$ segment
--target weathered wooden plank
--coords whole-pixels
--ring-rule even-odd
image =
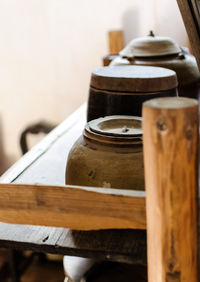
[[[59,227],[65,227],[80,230],[117,229],[146,229],[145,199],[145,193],[138,191],[126,191],[114,189],[94,188],[68,187],[15,184],[0,184],[0,221],[9,223],[39,225]]]
[[[87,257],[103,260],[118,261],[128,263],[146,264],[146,230],[112,230],[90,231],[78,231],[62,228],[45,227],[28,225],[20,225],[0,223],[0,247],[11,248],[22,250],[31,250],[36,252],[40,252],[58,254]]]
[[[87,250],[91,255],[91,250],[97,259],[101,259],[112,260],[122,262],[133,263],[146,264],[146,231],[142,230],[111,230],[89,231],[76,231],[70,230],[67,232],[63,232],[56,245],[63,248],[74,245],[77,250],[84,250],[85,255]]]

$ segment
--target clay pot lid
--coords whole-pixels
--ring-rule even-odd
[[[123,92],[158,92],[176,88],[178,84],[176,73],[174,71],[164,68],[159,67],[145,66],[128,65],[126,66],[111,66],[99,68],[93,71],[91,78],[90,85],[95,88],[103,90]]]
[[[157,57],[164,56],[173,55],[177,54],[181,52],[181,49],[177,43],[170,38],[168,37],[153,36],[155,35],[151,31],[149,36],[141,37],[134,39],[121,51],[120,51],[119,55],[126,58],[141,57]]]
[[[88,124],[89,129],[93,132],[104,136],[111,137],[142,137],[142,132],[143,134],[142,127],[142,118],[133,116],[116,115],[118,116],[109,116],[90,121]]]

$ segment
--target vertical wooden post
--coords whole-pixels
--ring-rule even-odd
[[[123,32],[122,30],[118,30],[114,31],[110,31],[108,34],[109,40],[109,53],[112,54],[116,54],[120,52],[124,47],[124,43]]]
[[[164,98],[149,100],[143,104],[144,155],[145,175],[147,218],[148,270],[148,282],[198,282],[197,267],[197,255],[198,251],[197,244],[197,196],[198,182],[197,178],[198,142],[198,101],[193,99],[192,98]]]

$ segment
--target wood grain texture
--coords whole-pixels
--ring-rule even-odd
[[[0,221],[9,223],[39,225],[71,228],[77,230],[88,230],[109,229],[113,228],[118,229],[120,228],[125,229],[145,229],[145,203],[144,192],[124,191],[112,189],[94,188],[68,187],[50,186],[14,184],[0,184]]]
[[[197,27],[196,27],[192,12],[190,5],[188,0],[177,0],[178,5],[181,13],[188,36],[190,41],[193,53],[196,58],[199,69],[200,67],[200,37],[198,33]]]
[[[145,173],[147,200],[148,265],[149,271],[149,282],[182,282],[184,281],[197,282],[197,194],[197,176],[198,172],[197,168],[198,150],[198,100],[183,98],[163,98],[147,101],[143,106],[144,151]]]

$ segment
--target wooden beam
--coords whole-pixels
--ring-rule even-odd
[[[66,186],[68,187],[58,186],[28,185],[20,184],[0,184],[0,221],[2,222],[18,224],[39,225],[70,228],[76,230],[88,230],[111,229],[146,229],[145,199],[145,192],[138,191],[82,187]]]
[[[143,105],[143,128],[145,176],[147,199],[147,236],[148,258],[148,282],[186,282],[184,281],[197,282],[197,273],[198,267],[197,260],[198,256],[197,231],[197,224],[198,168],[197,164],[198,158],[198,101],[193,99],[185,98],[161,98],[147,101]]]
[[[192,10],[191,4],[194,8],[195,7],[194,2],[190,0],[191,1],[185,0],[177,0],[178,5],[182,16],[187,33],[190,41],[193,53],[196,58],[196,59],[198,66],[199,70],[200,68],[200,35],[199,35],[197,23],[195,25],[195,20],[194,18],[195,14]],[[198,11],[195,12],[197,12],[196,16],[198,16]]]

